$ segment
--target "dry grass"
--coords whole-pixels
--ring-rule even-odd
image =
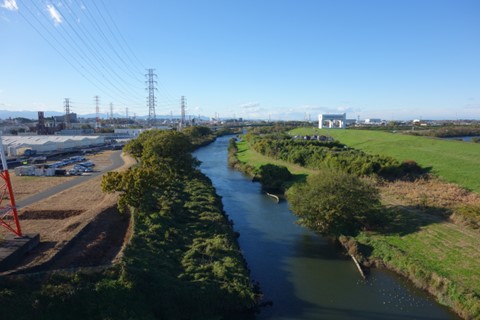
[[[104,194],[100,188],[102,176],[100,175],[72,188],[63,191],[39,202],[23,208],[18,212],[23,234],[40,233],[41,243],[33,256],[30,256],[19,269],[26,269],[47,262],[66,245],[81,230],[101,213],[116,206],[117,198],[116,194]],[[16,177],[16,183],[13,187],[16,195],[19,186],[28,185],[24,190],[29,190],[30,194],[25,192],[24,197],[43,190],[65,181],[62,176],[59,180],[54,177]],[[111,164],[110,158],[111,150],[89,158],[96,163],[96,170],[101,170]],[[124,164],[119,170],[124,170],[135,163],[134,159],[123,156]],[[42,215],[48,219],[32,219],[32,215],[36,212]],[[78,213],[73,215],[69,213],[74,211]],[[45,183],[35,183],[40,181],[46,181]],[[5,232],[2,227],[0,234]],[[26,219],[21,219],[24,214]],[[69,177],[70,180],[76,177]],[[31,183],[32,179],[36,182]]]
[[[453,210],[460,205],[480,205],[480,194],[468,191],[455,184],[441,181],[438,178],[430,177],[426,179],[419,179],[413,182],[403,181],[398,181],[382,185],[381,189],[383,198],[387,202],[415,206],[423,208],[431,207],[432,208],[444,208]]]
[[[409,277],[421,287],[427,289],[441,301],[454,308],[455,311],[464,316],[470,316],[477,313],[479,306],[478,296],[480,292],[480,270],[477,265],[480,260],[480,230],[473,228],[471,223],[465,223],[465,219],[460,215],[460,208],[467,206],[474,207],[480,207],[480,197],[478,193],[470,192],[454,184],[445,182],[435,178],[427,178],[412,182],[400,181],[384,184],[380,186],[383,203],[392,208],[391,213],[396,214],[395,222],[402,226],[398,232],[392,231],[385,234],[377,233],[363,234],[357,238],[362,243],[367,243],[373,247],[373,256],[379,257],[394,269]],[[466,295],[470,299],[463,299]],[[437,282],[444,285],[436,285]]]

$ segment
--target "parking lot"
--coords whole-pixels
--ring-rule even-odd
[[[69,170],[73,168],[80,163],[88,161],[96,165],[91,167],[92,171],[101,172],[111,164],[110,157],[113,151],[105,151],[93,155],[89,155],[77,163],[74,162],[70,163],[65,163],[60,167],[53,168],[56,170],[65,170],[65,174],[49,176],[42,175],[36,176],[11,174],[12,187],[14,191],[15,199],[19,201],[35,194],[63,183],[77,178],[81,175],[91,175],[93,172],[81,172],[74,174],[67,174]],[[47,167],[53,164],[57,164],[62,162],[64,158],[57,159],[54,159],[45,163],[40,165],[40,167]]]

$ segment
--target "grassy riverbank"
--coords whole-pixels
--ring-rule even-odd
[[[433,189],[432,185],[427,185],[425,190],[420,189],[420,183],[406,182],[402,184],[381,186],[385,215],[389,215],[392,224],[380,232],[362,232],[354,239],[358,244],[359,250],[366,258],[365,262],[372,262],[379,266],[383,265],[409,278],[419,287],[432,293],[438,301],[450,307],[467,320],[480,317],[480,249],[480,232],[460,224],[453,224],[447,217],[459,203],[478,203],[477,195],[465,193],[459,188],[438,181],[437,186],[440,191]],[[286,166],[293,172],[300,175],[316,173],[284,161],[275,160],[261,155],[249,147],[248,142],[244,141],[238,143],[238,160],[256,168],[268,163]],[[418,197],[408,194],[401,194],[398,190],[406,190],[419,193]],[[376,145],[381,145],[380,135],[373,134]],[[387,140],[382,143],[390,145],[393,141]],[[416,157],[407,157],[409,159],[417,161]],[[386,148],[391,150],[395,148],[390,146]],[[411,137],[415,139],[423,139],[418,137]],[[348,144],[348,142],[339,140],[343,143]]]
[[[250,312],[257,302],[257,294],[249,278],[249,273],[236,241],[236,236],[223,210],[221,199],[217,196],[210,180],[195,168],[198,162],[190,155],[192,146],[187,136],[178,132],[151,130],[126,145],[125,150],[140,160],[138,165],[124,172],[110,172],[104,176],[102,187],[105,192],[118,192],[120,197],[119,208],[131,210],[133,219],[133,234],[119,262],[107,268],[92,269],[88,272],[74,272],[48,273],[44,275],[30,275],[14,279],[1,279],[0,296],[0,319],[49,319],[221,319],[244,312]]]
[[[331,136],[342,143],[354,148],[359,149],[371,154],[379,154],[391,156],[401,161],[410,160],[414,160],[423,167],[431,168],[432,172],[449,182],[453,182],[473,191],[480,192],[480,165],[479,161],[480,157],[480,144],[450,140],[444,140],[436,138],[414,136],[398,133],[392,133],[368,130],[354,130],[352,129],[344,130],[308,128],[299,128],[291,131],[291,135],[305,135],[322,134]]]

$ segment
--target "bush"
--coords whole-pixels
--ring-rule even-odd
[[[262,165],[259,169],[259,174],[260,178],[258,179],[261,183],[264,190],[268,192],[278,192],[282,193],[285,192],[285,183],[292,179],[292,175],[286,167],[282,166],[278,166],[271,164]]]
[[[299,223],[322,234],[337,237],[341,235],[356,235],[361,229],[370,229],[377,224],[380,205],[380,198],[378,189],[368,182],[350,174],[341,171],[324,169],[317,175],[308,177],[307,183],[295,185],[287,191],[287,196],[293,212],[299,217]]]
[[[250,131],[246,136],[247,139],[254,150],[265,156],[285,161],[316,170],[326,167],[337,169],[358,176],[377,175],[387,179],[409,178],[414,175],[420,175],[424,172],[421,167],[413,161],[409,161],[402,163],[391,157],[379,155],[371,155],[359,150],[349,148],[337,141],[329,142],[324,141],[295,139],[283,133],[257,135]]]
[[[465,204],[458,207],[454,210],[453,219],[457,221],[459,221],[468,226],[474,229],[480,229],[480,206],[478,205],[469,205]]]

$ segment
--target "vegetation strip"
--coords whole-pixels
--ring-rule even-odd
[[[423,167],[430,168],[433,173],[441,177],[447,181],[452,182],[476,192],[480,192],[480,169],[479,171],[480,148],[479,144],[425,137],[420,137],[404,134],[380,131],[362,130],[332,130],[308,128],[298,128],[290,132],[291,135],[320,135],[325,134],[331,136],[335,139],[351,147],[373,154],[380,154],[392,157],[400,161],[410,160],[414,160]]]
[[[442,303],[449,306],[465,319],[474,319],[480,317],[480,270],[478,266],[480,259],[480,237],[477,229],[480,221],[480,196],[462,191],[458,187],[433,179],[428,181],[420,179],[411,181],[405,180],[390,182],[377,182],[382,198],[382,206],[376,219],[372,220],[373,225],[364,224],[357,232],[350,232],[353,236],[340,236],[339,239],[351,254],[355,256],[364,265],[386,266],[412,280],[417,286],[430,292]],[[252,150],[251,144],[244,140],[235,146],[230,146],[230,150],[237,150],[237,160],[230,161],[240,168],[249,167],[251,171],[256,173],[262,165],[268,163],[268,157],[262,157],[258,160],[256,151]],[[461,224],[454,224],[448,219],[451,214],[461,214],[462,208],[467,208],[465,217],[471,219],[466,222],[460,218]],[[428,185],[428,189],[418,197],[408,194],[421,191],[422,185]],[[305,200],[315,198],[306,194],[308,188],[299,192]],[[312,219],[312,225],[306,224],[315,230],[321,231]],[[281,161],[282,165],[293,168],[289,161]],[[266,136],[264,131],[256,138],[249,141],[261,141],[260,135]],[[458,195],[458,199],[450,198],[451,194]],[[271,159],[272,163],[279,164],[279,160]],[[405,195],[397,191],[402,189]],[[238,159],[245,159],[245,164]],[[332,233],[337,236],[342,232]],[[372,137],[379,137],[374,133]],[[324,166],[321,171],[326,171]],[[380,141],[375,142],[380,145]],[[281,149],[276,150],[281,153]]]
[[[246,266],[237,244],[235,235],[228,220],[223,211],[221,202],[208,178],[196,169],[197,162],[190,154],[192,147],[189,136],[179,132],[151,130],[127,145],[125,150],[139,159],[141,164],[122,173],[112,172],[105,176],[101,186],[106,192],[120,192],[119,209],[130,209],[133,217],[133,234],[123,253],[120,262],[104,272],[91,274],[58,274],[28,282],[5,281],[0,292],[0,309],[1,319],[64,319],[67,314],[69,319],[209,319],[249,310],[256,305],[257,295],[250,281]]]

